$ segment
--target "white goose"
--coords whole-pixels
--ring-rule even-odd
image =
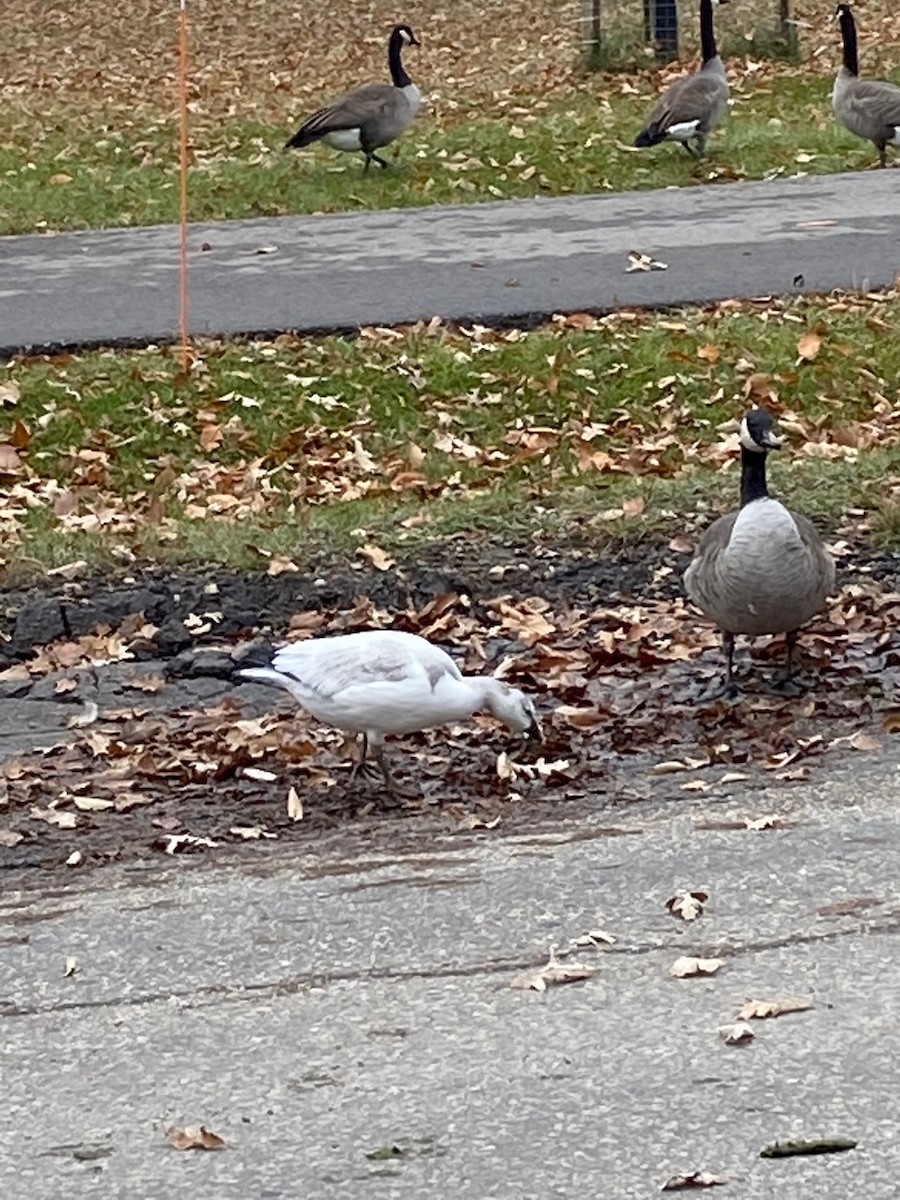
[[[389,791],[396,790],[384,753],[385,736],[405,734],[464,719],[485,709],[515,733],[537,738],[542,734],[532,700],[520,691],[491,676],[464,676],[450,656],[420,636],[400,631],[383,630],[312,639],[265,651],[255,665],[238,668],[238,676],[287,690],[312,716],[333,727],[362,735],[361,753],[351,773],[353,778],[370,751],[381,770]],[[252,650],[242,662],[250,662],[256,656]]]

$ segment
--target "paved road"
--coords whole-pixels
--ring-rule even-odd
[[[766,294],[890,285],[900,269],[898,175],[892,171],[742,184],[332,216],[238,221],[192,228],[192,328],[198,335],[346,329],[363,325],[442,317],[497,322],[515,317],[535,318],[560,311],[608,310],[625,305],[666,305]],[[0,352],[64,345],[143,343],[172,337],[177,326],[177,232],[172,226],[92,233],[0,239]],[[629,250],[648,253],[669,264],[666,271],[625,274]]]
[[[0,1188],[5,1196],[49,1200],[65,1196],[139,1199],[190,1194],[193,1200],[383,1197],[526,1200],[585,1195],[621,1200],[652,1196],[671,1173],[702,1169],[728,1175],[728,1200],[893,1198],[900,1170],[896,1068],[900,1053],[896,1005],[898,969],[898,755],[883,758],[865,756],[817,787],[606,812],[577,826],[561,814],[558,833],[518,837],[456,835],[423,853],[386,859],[325,845],[313,856],[290,858],[268,843],[228,870],[187,861],[165,876],[133,868],[38,897],[7,892],[0,901],[0,1020],[5,1136],[0,1143]],[[580,954],[600,968],[594,979],[538,994],[509,989],[513,974],[601,922],[620,939],[613,948]],[[747,998],[814,995],[813,1010],[760,1023],[755,1044],[729,1049],[715,1034]],[[771,1141],[820,1136],[856,1137],[858,1149],[831,1157],[762,1160],[758,1151]],[[160,1128],[177,1121],[205,1122],[229,1142],[221,1154],[180,1154],[166,1147]],[[708,910],[693,926],[676,922],[662,909],[666,897],[683,886],[710,892]],[[696,822],[775,812],[798,824],[761,833],[699,829]],[[666,971],[684,953],[719,953],[727,960],[715,978],[674,981]],[[817,909],[860,899],[871,901],[840,916]],[[395,1144],[404,1157],[381,1162],[366,1155]],[[79,973],[63,978],[64,961],[76,955]]]

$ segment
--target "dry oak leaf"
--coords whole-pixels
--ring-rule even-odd
[[[456,825],[461,829],[475,831],[488,831],[497,827],[501,821],[501,816],[498,815],[490,819],[475,813],[462,814]]]
[[[594,969],[578,962],[562,962],[557,959],[555,952],[552,948],[547,963],[540,968],[522,973],[511,980],[509,987],[520,990],[534,990],[540,992],[546,991],[548,986],[584,981],[595,973]]]
[[[725,960],[714,958],[702,958],[691,956],[681,956],[673,963],[669,970],[670,975],[677,978],[684,978],[698,976],[706,976],[714,974],[720,969]]]
[[[36,805],[29,808],[29,817],[36,820],[40,820],[63,829],[75,828],[77,823],[76,813],[61,811],[51,808],[42,808]]]
[[[800,361],[805,361],[810,362],[815,359],[820,349],[822,341],[821,337],[813,331],[808,331],[799,338],[797,345],[797,350]]]
[[[256,826],[236,826],[230,827],[228,832],[232,835],[239,837],[245,840],[272,839],[276,839],[278,835],[267,830],[262,826]]]
[[[863,731],[858,731],[849,737],[848,742],[852,749],[867,752],[876,752],[882,750],[882,744],[878,739]]]
[[[225,1140],[204,1126],[186,1126],[182,1127],[173,1125],[166,1130],[166,1135],[170,1144],[177,1150],[220,1150],[226,1147]]]
[[[709,898],[707,893],[700,891],[694,892],[683,892],[677,893],[666,901],[665,906],[672,915],[687,921],[693,921],[702,914],[704,905]]]
[[[85,812],[97,812],[109,810],[116,807],[114,800],[98,797],[85,795],[73,797],[73,802],[76,808]]]
[[[286,801],[287,815],[291,821],[296,822],[303,819],[304,813],[302,800],[299,794],[295,788],[291,786],[288,791]]]
[[[773,1000],[750,1000],[745,1003],[738,1015],[739,1020],[745,1022],[752,1019],[765,1019],[774,1017],[787,1013],[804,1011],[813,1007],[813,997],[799,996]]]
[[[745,818],[744,821],[745,826],[748,831],[761,831],[774,828],[783,828],[784,824],[781,817],[775,814],[767,814],[756,818]]]
[[[6,828],[0,828],[0,846],[13,847],[23,840],[24,835],[16,831]]]
[[[357,548],[357,553],[369,559],[369,560],[376,570],[383,571],[387,571],[394,565],[395,561],[388,553],[375,544],[367,543]]]
[[[728,1182],[728,1177],[702,1172],[694,1172],[690,1175],[672,1176],[662,1187],[661,1191],[700,1189],[723,1185]]]
[[[721,1039],[728,1045],[744,1045],[754,1040],[756,1035],[753,1029],[747,1021],[741,1020],[736,1022],[720,1026],[717,1031]]]

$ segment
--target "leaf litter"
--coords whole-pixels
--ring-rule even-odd
[[[699,779],[715,796],[730,773],[783,788],[808,777],[851,743],[859,754],[877,751],[864,735],[900,695],[900,655],[888,633],[900,618],[900,598],[872,583],[848,585],[801,638],[811,690],[798,700],[768,693],[764,672],[782,653],[778,639],[753,645],[754,672],[740,704],[696,699],[722,673],[718,636],[677,597],[611,601],[594,607],[507,592],[474,605],[468,595],[447,591],[418,606],[388,610],[360,597],[351,608],[298,612],[291,623],[294,638],[365,628],[401,628],[422,634],[450,649],[465,672],[493,671],[536,696],[546,735],[540,748],[496,751],[504,735],[489,717],[405,738],[392,756],[397,770],[412,777],[410,792],[393,814],[465,831],[464,813],[478,812],[475,827],[490,833],[497,825],[608,795],[622,799],[678,795],[684,775]],[[349,755],[343,739],[288,704],[251,717],[236,696],[188,706],[180,693],[166,706],[164,688],[114,708],[98,709],[89,726],[70,729],[57,744],[0,763],[0,787],[7,799],[0,848],[9,856],[44,845],[48,860],[62,863],[78,848],[87,864],[153,850],[173,856],[255,839],[239,830],[258,828],[283,838],[293,826],[311,835],[338,822],[383,811],[379,789],[361,780],[348,788]],[[14,684],[57,672],[77,681],[85,671],[147,655],[148,624],[139,617],[116,629],[45,646],[29,661],[0,673]],[[789,829],[792,824],[770,813],[726,825],[746,830]],[[199,641],[215,637],[214,626]]]

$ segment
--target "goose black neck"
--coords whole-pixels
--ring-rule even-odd
[[[767,452],[763,451],[751,451],[742,446],[741,451],[741,490],[740,499],[742,507],[756,500],[765,498],[769,495],[767,486],[766,471]]]
[[[391,77],[394,85],[399,88],[406,88],[411,82],[402,62],[403,39],[399,33],[395,32],[391,37],[389,43],[389,65]]]
[[[857,36],[854,15],[848,6],[841,6],[839,18],[843,44],[843,67],[854,76],[858,76],[858,61]]]
[[[705,64],[717,56],[717,49],[715,39],[713,19],[713,9],[711,0],[700,0],[700,28],[702,59]]]

